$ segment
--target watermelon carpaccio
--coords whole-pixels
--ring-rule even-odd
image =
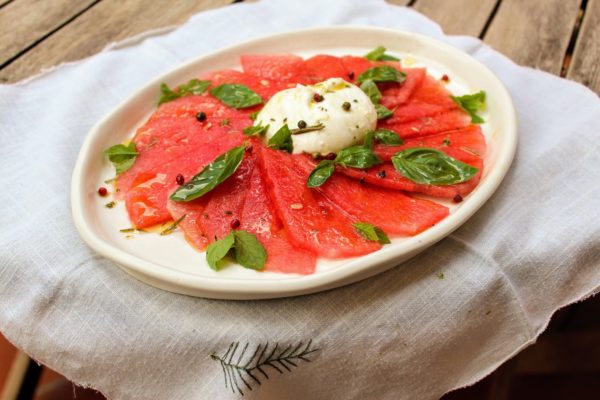
[[[246,55],[241,58],[242,70],[223,70],[202,74],[198,78],[210,80],[212,88],[227,83],[243,84],[259,94],[265,102],[277,92],[301,84],[312,84],[337,76],[353,83],[369,67],[385,64],[404,72],[407,78],[402,84],[390,83],[378,84],[382,95],[381,103],[394,113],[390,118],[379,121],[378,127],[395,131],[405,142],[400,146],[375,145],[374,151],[384,162],[367,170],[337,167],[337,172],[323,185],[317,188],[306,187],[307,178],[318,162],[308,155],[293,155],[265,147],[261,141],[244,136],[242,129],[252,124],[251,113],[260,110],[261,106],[239,109],[230,108],[206,92],[201,95],[189,95],[160,105],[147,122],[138,129],[133,139],[139,153],[134,165],[117,178],[118,197],[124,200],[132,224],[140,229],[183,218],[179,225],[189,241],[199,250],[228,234],[233,229],[242,229],[255,234],[267,251],[265,270],[287,273],[309,274],[314,272],[318,257],[337,258],[365,255],[381,248],[380,244],[363,238],[352,225],[357,222],[369,222],[392,236],[412,236],[427,229],[449,215],[448,207],[416,196],[412,193],[442,198],[468,195],[477,185],[481,177],[486,144],[480,128],[471,124],[469,116],[454,103],[443,83],[429,76],[425,68],[405,68],[398,62],[375,62],[356,56],[317,55],[306,59],[290,54],[273,55]],[[418,184],[404,177],[392,167],[391,158],[396,152],[413,147],[431,147],[480,170],[473,178],[460,184],[440,186]],[[186,182],[218,156],[241,144],[246,144],[244,160],[232,176],[203,197],[189,202],[174,202],[168,197],[178,186],[176,179],[181,174]],[[205,118],[197,119],[198,112],[204,112]]]

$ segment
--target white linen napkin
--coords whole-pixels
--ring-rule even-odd
[[[235,382],[249,399],[435,399],[451,389],[468,385],[484,377],[521,349],[535,341],[557,309],[591,295],[600,289],[600,152],[599,143],[600,99],[584,86],[517,65],[474,38],[444,36],[438,25],[412,10],[390,5],[381,0],[280,1],[266,0],[251,4],[239,4],[197,15],[170,33],[131,40],[80,62],[71,63],[23,83],[0,86],[0,143],[2,147],[0,209],[0,330],[12,343],[80,385],[96,388],[112,399],[236,399]],[[512,94],[519,117],[519,147],[514,164],[497,193],[468,223],[438,244],[403,265],[368,280],[320,294],[269,301],[217,301],[182,296],[145,286],[87,248],[78,235],[71,220],[69,198],[70,177],[80,145],[92,125],[146,81],[190,58],[252,37],[299,28],[339,24],[377,25],[418,32],[450,43],[492,68]],[[282,361],[291,371],[276,362],[263,368],[269,380],[257,369],[250,371],[261,384],[233,364],[243,364],[259,344],[281,349],[310,341],[316,351],[305,356],[310,362],[293,359],[297,367]],[[218,362],[234,341],[240,343],[230,364]],[[247,342],[246,354],[237,361]]]

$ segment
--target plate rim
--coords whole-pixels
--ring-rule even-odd
[[[382,272],[403,262],[436,243],[467,222],[470,217],[485,204],[501,184],[513,161],[518,141],[516,111],[510,94],[498,77],[485,65],[468,54],[442,41],[413,32],[389,28],[354,25],[345,25],[299,29],[265,35],[202,54],[163,73],[150,80],[128,96],[96,123],[87,134],[81,146],[71,179],[71,211],[76,228],[86,244],[99,254],[115,262],[122,269],[145,283],[170,291],[199,297],[237,300],[288,297],[317,292],[341,286],[361,280]],[[407,36],[448,52],[476,66],[487,75],[485,79],[495,86],[504,98],[499,101],[506,104],[509,118],[505,123],[508,128],[505,133],[507,142],[503,147],[493,167],[488,173],[485,182],[481,182],[461,206],[441,222],[411,238],[417,238],[407,247],[397,251],[392,247],[363,256],[349,259],[349,263],[330,270],[303,276],[294,276],[289,279],[270,280],[206,277],[175,270],[150,262],[116,247],[96,236],[86,221],[83,204],[85,195],[83,179],[86,165],[92,152],[94,139],[102,132],[102,127],[124,107],[161,82],[168,81],[169,77],[206,59],[227,52],[239,50],[247,46],[274,39],[285,40],[297,35],[311,34],[320,31],[325,34],[331,31],[372,33]]]

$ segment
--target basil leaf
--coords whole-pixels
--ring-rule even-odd
[[[256,111],[251,113],[250,112],[249,117],[252,121],[256,120],[257,117],[260,112],[261,111]]]
[[[365,71],[359,75],[357,79],[357,83],[361,84],[367,80],[371,80],[375,82],[393,82],[402,83],[406,78],[406,74],[390,66],[384,65],[370,68]]]
[[[359,234],[368,240],[377,242],[381,244],[387,244],[391,243],[386,233],[381,229],[376,226],[366,222],[357,222],[352,224]]]
[[[346,167],[349,167],[363,169],[369,168],[382,162],[375,154],[372,149],[364,146],[353,146],[342,150],[338,153],[333,163]]]
[[[376,104],[375,107],[377,114],[377,116],[378,120],[385,119],[386,119],[392,116],[393,112],[388,109],[384,106],[380,104]]]
[[[382,97],[381,93],[374,81],[370,79],[366,79],[360,86],[360,89],[368,96],[369,96],[373,104],[378,104],[380,101]]]
[[[335,166],[333,161],[329,160],[322,160],[310,174],[307,183],[307,187],[318,187],[325,183],[333,174],[335,170]]]
[[[115,168],[117,174],[121,174],[131,168],[139,154],[137,150],[135,142],[131,142],[127,145],[120,144],[112,146],[104,151],[108,158],[113,164]]]
[[[473,177],[478,171],[478,169],[453,158],[438,150],[430,148],[409,148],[401,151],[392,156],[392,161],[395,168],[400,174],[414,182],[422,184],[441,185],[451,185],[467,181]]]
[[[393,56],[385,54],[386,48],[382,46],[379,46],[373,50],[365,55],[365,58],[372,61],[399,61],[399,58],[397,58]]]
[[[385,129],[378,129],[372,132],[376,141],[382,144],[390,146],[398,146],[404,144],[404,140],[395,132]]]
[[[219,270],[222,266],[222,260],[229,252],[234,246],[235,239],[233,230],[228,235],[223,238],[212,243],[207,247],[206,254],[206,259],[210,267],[215,270]]]
[[[384,129],[376,129],[378,130],[368,132],[365,137],[363,144],[363,146],[372,149],[376,141],[382,144],[390,146],[398,146],[404,144],[403,139],[396,133],[390,130]]]
[[[257,270],[262,270],[266,262],[267,256],[266,250],[254,234],[241,230],[234,231],[235,240],[234,244],[235,258],[239,264],[246,268]]]
[[[158,105],[168,102],[187,95],[198,95],[204,93],[210,85],[210,81],[204,80],[192,79],[186,83],[178,86],[176,90],[172,90],[163,82],[160,87],[161,92],[161,96],[158,102]]]
[[[268,146],[271,148],[285,151],[289,153],[293,153],[293,144],[292,135],[286,123],[268,140]]]
[[[210,94],[218,99],[226,105],[238,109],[247,108],[259,104],[263,102],[261,97],[245,85],[235,84],[223,84],[212,89],[211,88]]]
[[[243,129],[243,133],[248,136],[259,135],[264,135],[267,131],[269,129],[269,125],[263,126],[262,127],[262,122],[258,124],[260,125],[253,126],[249,126]]]
[[[471,118],[471,122],[476,124],[480,124],[486,121],[478,115],[477,116],[477,112],[485,110],[486,106],[486,91],[480,91],[480,92],[473,94],[461,96],[451,96],[452,100],[457,104],[465,111],[469,114]]]
[[[219,156],[199,173],[192,178],[189,182],[179,187],[170,197],[171,201],[186,202],[199,198],[212,190],[235,172],[243,159],[244,155],[245,145],[234,148]]]

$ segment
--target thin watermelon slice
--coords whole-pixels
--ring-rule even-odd
[[[308,71],[302,58],[292,54],[249,54],[241,56],[241,61],[244,72],[249,75],[257,77],[261,79],[266,79],[279,82],[307,84],[313,82],[309,77]]]
[[[364,185],[357,181],[340,174],[334,174],[328,181],[317,189],[334,204],[360,221],[373,224],[384,230],[386,233],[405,236],[414,235],[432,226],[447,216],[449,212],[445,206],[426,200],[412,198],[399,191]],[[300,167],[309,175],[315,165],[313,161],[306,157],[296,158]]]
[[[124,180],[129,185],[129,189],[122,189],[129,216],[135,227],[144,228],[168,221],[171,217],[167,209],[168,196],[177,188],[176,178],[178,174],[182,174],[185,180],[189,179],[215,158],[242,141],[221,140],[217,142],[200,144],[195,146],[178,148],[178,150],[186,150],[177,157],[168,163],[161,163],[161,154],[154,154],[142,153],[139,158],[146,156],[152,157],[149,162],[137,161],[132,168],[120,176],[117,182],[119,188],[125,185]]]
[[[201,76],[201,79],[207,79],[211,81],[211,86],[214,87],[224,84],[241,84],[247,86],[261,96],[264,102],[265,102],[276,93],[282,90],[295,86],[295,83],[282,82],[254,76],[235,70],[222,70],[206,74]],[[246,110],[253,111],[259,110],[261,106],[259,105]]]
[[[261,147],[258,153],[260,166],[268,188],[269,192],[279,216],[287,230],[294,246],[312,251],[323,257],[335,258],[357,256],[367,254],[381,248],[378,243],[368,241],[360,236],[351,225],[357,220],[340,211],[330,202],[317,191],[307,187],[306,182],[308,175],[295,166],[298,158],[304,156],[292,155]]]
[[[409,139],[401,146],[396,146],[376,145],[374,151],[382,160],[390,160],[393,155],[399,151],[407,148],[418,147],[426,147],[435,148],[443,151],[448,148],[458,149],[478,157],[484,157],[486,153],[486,143],[480,127],[476,125],[467,126],[469,127],[444,132],[440,134],[433,135]]]
[[[179,225],[190,242],[200,250],[204,249],[208,244],[227,235],[232,229],[232,221],[240,221],[239,228],[255,234],[267,251],[267,261],[264,270],[291,273],[308,274],[314,272],[316,261],[316,254],[305,250],[294,248],[288,240],[286,232],[278,218],[273,212],[259,169],[255,167],[255,159],[247,153],[242,163],[234,174],[210,193],[203,197],[190,202],[168,202],[168,209],[173,219],[177,220],[186,215]]]
[[[413,94],[421,85],[426,75],[426,70],[423,68],[400,68],[398,69],[406,74],[406,78],[401,84],[389,83],[379,85],[382,95],[381,104],[391,110],[407,102]]]
[[[249,187],[246,193],[241,219],[241,228],[255,234],[267,250],[267,261],[264,270],[288,273],[309,274],[314,272],[316,264],[316,256],[314,252],[294,247],[285,228],[274,211],[274,207],[268,195],[266,186],[259,168],[255,168],[250,179]]]
[[[347,71],[350,81],[355,82],[359,75],[363,73],[366,70],[374,66],[375,64],[369,60],[363,57],[351,56],[344,56],[340,58],[342,62]]]
[[[438,134],[442,132],[463,128],[469,126],[471,122],[469,116],[461,110],[452,110],[429,116],[422,117],[406,122],[396,122],[394,117],[384,120],[378,121],[378,127],[391,130],[395,132],[401,137],[405,139],[410,138],[421,137],[429,135]],[[397,109],[395,115],[398,111]]]
[[[309,76],[313,82],[319,82],[331,78],[338,77],[349,81],[348,70],[340,58],[329,55],[316,55],[306,60],[305,63]]]
[[[479,169],[478,173],[468,181],[458,184],[441,186],[418,184],[406,178],[396,171],[391,162],[385,162],[382,164],[366,170],[339,167],[338,171],[348,176],[373,185],[382,187],[410,192],[419,193],[441,198],[454,198],[457,194],[463,197],[467,195],[476,187],[480,180],[483,169],[483,160],[479,157],[468,153],[462,150],[450,148],[440,149],[450,156],[455,158]]]

